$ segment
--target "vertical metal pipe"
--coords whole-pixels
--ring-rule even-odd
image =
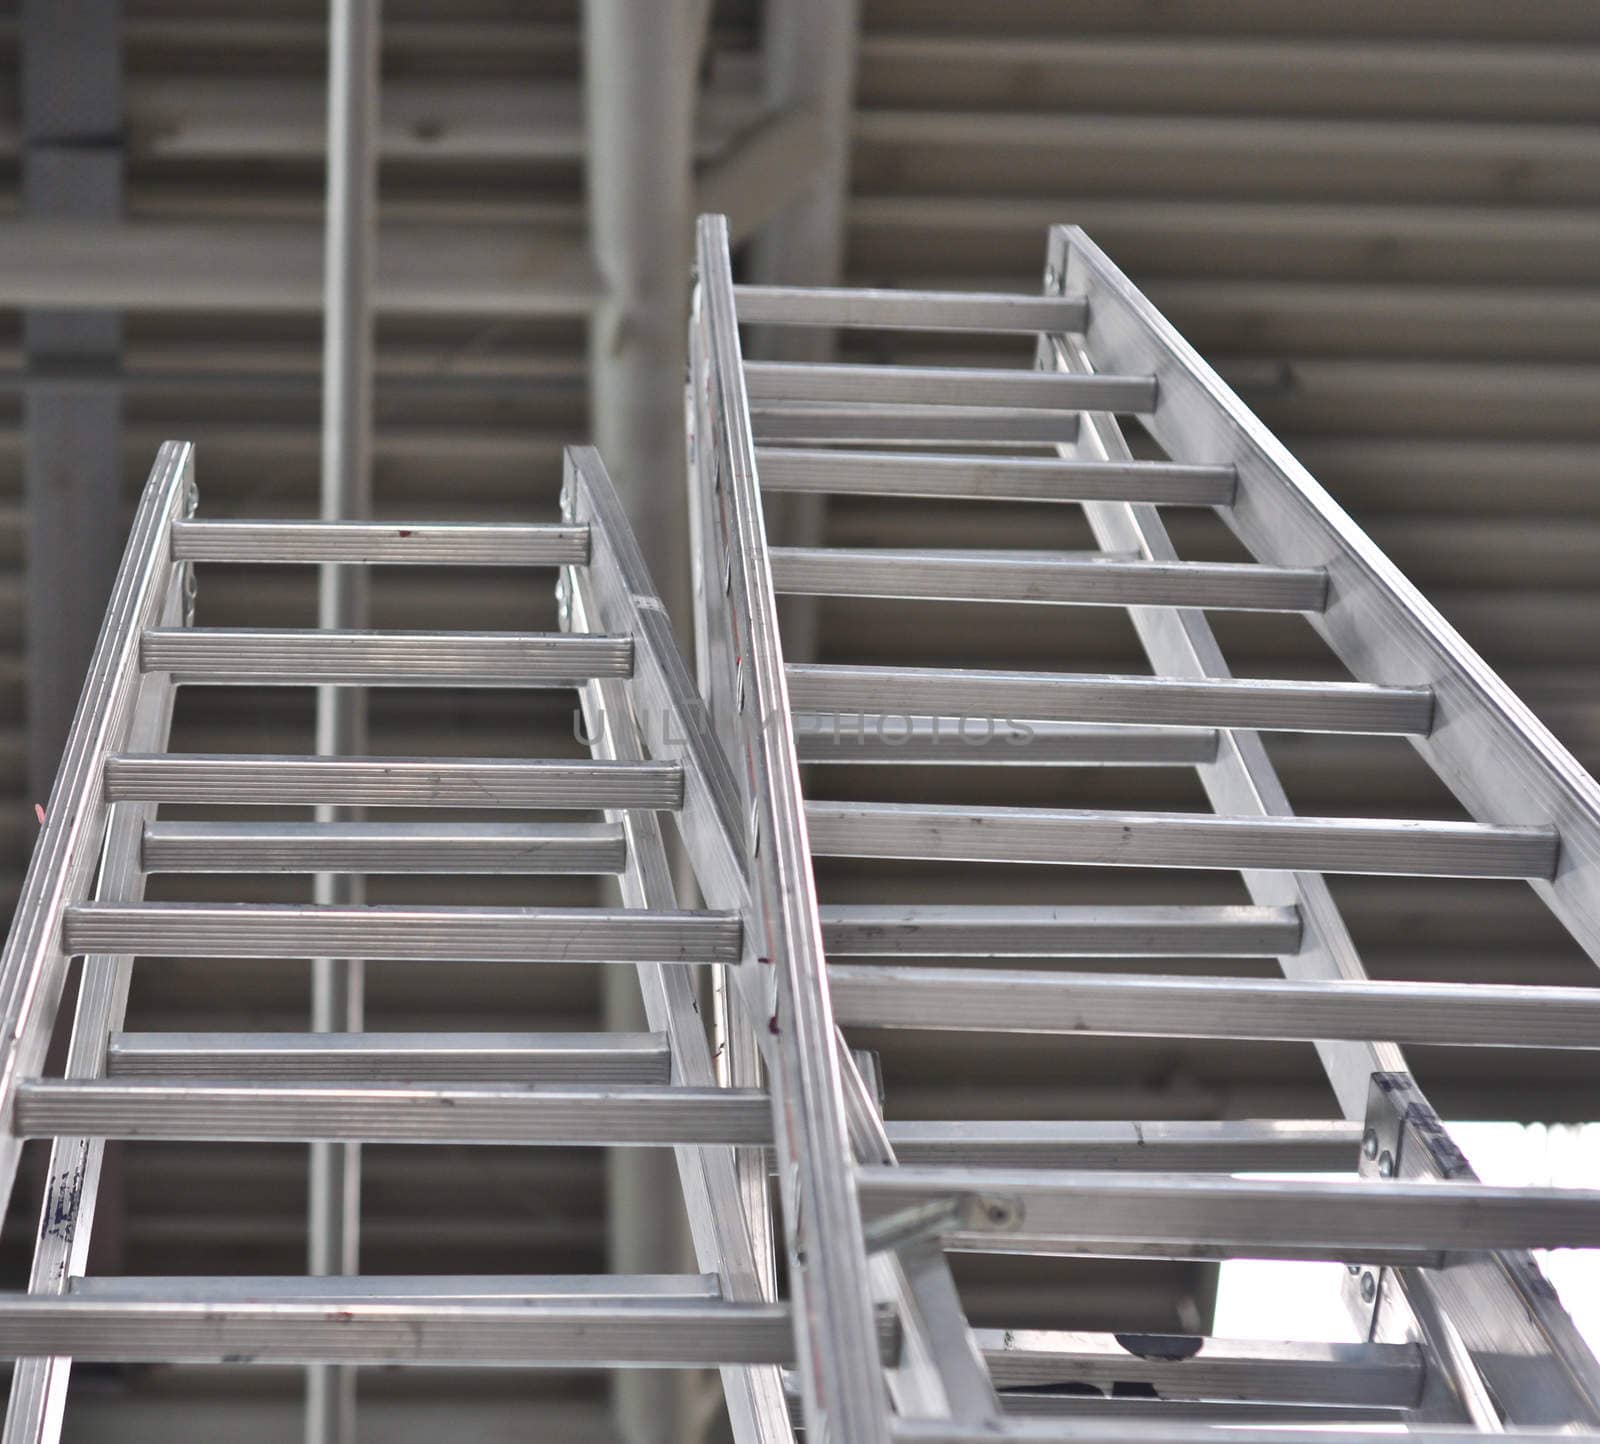
[[[376,265],[380,0],[330,0],[325,248],[321,516],[329,521],[370,517],[373,341],[372,294]],[[310,1148],[309,1270],[314,1275],[359,1272],[360,1145],[320,1143]],[[309,1444],[348,1444],[356,1438],[354,1367],[317,1365],[307,1371],[306,1436]],[[315,959],[313,963],[312,1027],[319,1031],[360,1031],[363,1025],[363,968],[358,959]],[[365,752],[366,698],[362,689],[325,686],[318,688],[315,743],[319,755]],[[318,620],[320,627],[363,628],[368,624],[367,575],[362,566],[325,565],[320,569]],[[359,903],[365,894],[361,876],[324,873],[314,879],[314,899],[319,904]],[[349,815],[348,810],[318,807],[319,821]]]
[[[803,108],[812,114],[821,139],[822,161],[812,179],[751,243],[747,278],[755,283],[807,286],[839,285],[844,275],[845,229],[860,0],[765,0],[763,30],[763,72],[766,100],[776,110]],[[822,363],[834,358],[836,333],[821,327],[757,327],[750,338],[746,358]],[[774,542],[801,545],[822,545],[827,527],[825,495],[775,495],[767,508],[768,534]],[[816,657],[819,606],[816,598],[795,596],[779,601],[785,653],[791,661]]]
[[[601,291],[590,323],[591,427],[675,624],[683,628],[690,614],[687,524],[682,497],[684,437],[683,393],[693,220],[693,142],[698,63],[709,9],[708,0],[589,0],[585,7],[585,77],[591,243]]]
[[[592,436],[610,470],[681,639],[687,645],[690,606],[688,534],[682,492],[685,441],[683,391],[693,218],[693,134],[699,58],[709,12],[708,0],[587,0],[584,11],[586,117],[591,245],[601,288],[590,331]],[[608,1155],[608,1250],[613,1271],[650,1272],[673,1268],[685,1246],[674,1203],[679,1191],[670,1156],[629,1149]],[[684,1381],[660,1371],[635,1370],[613,1376],[619,1436],[631,1444],[686,1444],[697,1431]],[[644,1027],[638,985],[629,969],[605,969],[602,981],[605,1026],[615,1029]]]

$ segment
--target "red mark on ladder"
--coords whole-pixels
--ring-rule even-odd
[[[36,803],[34,807],[35,814],[39,825],[42,827],[46,824],[46,814],[43,805]]]

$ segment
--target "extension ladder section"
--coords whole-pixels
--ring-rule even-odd
[[[701,688],[735,776],[761,983],[735,990],[776,1066],[804,1083],[809,1157],[778,1166],[791,1287],[810,1345],[799,1348],[804,1420],[816,1437],[844,1441],[1352,1438],[1373,1419],[1461,1433],[1600,1427],[1600,1369],[1527,1249],[1600,1246],[1600,1192],[1480,1184],[1408,1073],[1402,1043],[1556,1050],[1600,1048],[1600,988],[1371,981],[1323,875],[1525,879],[1590,956],[1600,959],[1600,788],[1081,230],[1053,229],[1041,296],[735,286],[721,217],[700,221],[690,370],[690,480]],[[1325,1119],[883,1122],[841,1028],[988,1034],[1314,1041],[1342,1117]],[[969,1327],[943,1261],[945,1251],[1192,1260],[1250,1257],[1339,1261],[1363,1343],[1306,1344]],[[1122,608],[1149,660],[1149,675],[877,665],[784,660],[779,598],[881,598]],[[881,549],[774,544],[763,517],[795,494],[1080,506],[1098,551]],[[958,764],[981,784],[985,767],[1192,767],[1211,810],[1184,812],[828,800],[843,765]],[[1263,731],[1406,737],[1460,802],[1470,822],[1295,816],[1260,737]],[[1013,333],[1036,338],[1035,369],[744,362],[740,326]],[[1149,904],[995,906],[980,877],[988,864],[1227,871],[1249,902]],[[1275,611],[1309,619],[1351,680],[1234,678],[1206,617],[1216,610]],[[941,865],[939,904],[818,904],[812,859]],[[1255,560],[1227,563],[1180,560],[1163,523],[1162,507],[1211,508]],[[862,1340],[886,1302],[919,1350],[884,1372]],[[1205,959],[1276,959],[1281,979],[1207,975]],[[1004,651],[1011,612],[969,643],[976,655]],[[1117,417],[1133,416],[1162,455],[1136,458]],[[960,719],[991,719],[979,746],[959,742]],[[1149,959],[1134,975],[1084,959]],[[898,1292],[884,1287],[884,1260],[901,1268]],[[1266,1424],[1236,1436],[1216,1422]]]
[[[741,957],[743,921],[735,912],[679,907],[658,822],[695,794],[680,762],[651,760],[641,745],[632,696],[661,637],[578,628],[554,634],[217,630],[192,624],[195,562],[560,568],[564,618],[577,595],[624,586],[644,598],[649,584],[606,571],[622,540],[601,535],[602,522],[496,525],[212,521],[196,517],[191,447],[168,442],[146,486],[3,961],[3,1194],[10,1194],[22,1139],[50,1139],[49,1177],[28,1293],[0,1295],[0,1354],[19,1359],[4,1434],[8,1441],[58,1438],[72,1360],[720,1368],[741,1440],[792,1439],[779,1367],[795,1361],[790,1310],[771,1295],[769,1252],[749,1231],[735,1160],[771,1141],[773,1111],[763,1090],[718,1086],[689,965],[727,965]],[[105,1139],[674,1146],[693,1226],[699,1274],[626,1277],[84,1277]],[[138,957],[635,965],[647,1009],[649,1033],[143,1033],[123,1030],[132,963]],[[574,688],[596,739],[591,760],[440,757],[187,755],[167,749],[175,688],[186,686]],[[153,874],[525,874],[532,901],[540,874],[614,874],[623,907],[363,906],[144,901]],[[44,1055],[72,956],[85,961],[64,1076],[43,1077]],[[332,821],[253,821],[253,809],[314,806]],[[610,527],[624,526],[603,476],[590,476],[586,490]],[[542,811],[593,816],[591,821],[459,821]],[[340,809],[407,811],[424,821],[354,820]],[[208,821],[167,819],[167,806],[203,804]]]

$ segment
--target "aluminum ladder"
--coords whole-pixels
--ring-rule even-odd
[[[794,1384],[811,1437],[865,1444],[1030,1440],[1357,1440],[1376,1420],[1457,1436],[1556,1429],[1593,1437],[1600,1422],[1600,1368],[1527,1249],[1600,1246],[1600,1192],[1482,1185],[1407,1072],[1400,1043],[1574,1049],[1600,1047],[1600,989],[1369,981],[1323,875],[1345,873],[1526,879],[1590,957],[1600,959],[1600,788],[1080,229],[1053,228],[1040,296],[737,286],[722,217],[699,224],[688,402],[699,682],[733,772],[761,957],[724,1004],[807,1101],[777,1171],[793,1298],[809,1337]],[[1217,1121],[883,1123],[869,1071],[844,1043],[850,1029],[1314,1041],[1342,1116]],[[1338,1261],[1363,1343],[1267,1345],[1207,1338],[968,1328],[946,1251],[1212,1260],[1255,1256]],[[1150,661],[1148,676],[958,669],[785,660],[778,605],[791,596],[1011,602],[1124,609]],[[1081,505],[1098,553],[874,550],[772,544],[764,509],[797,494]],[[994,906],[970,901],[976,868],[952,869],[940,904],[819,904],[813,858],[1232,871],[1249,904]],[[841,764],[1001,766],[1191,766],[1211,810],[1168,812],[829,801]],[[1295,731],[1407,737],[1474,820],[1462,823],[1294,816],[1259,734]],[[741,326],[1016,333],[1037,338],[1034,369],[744,362]],[[1305,616],[1351,675],[1341,682],[1233,678],[1206,617],[1212,609],[1267,609]],[[1159,508],[1211,507],[1255,560],[1227,565],[1179,559]],[[1276,958],[1281,980],[1162,974],[1160,959]],[[905,1347],[885,1370],[866,1342],[883,1307],[902,1320]],[[1135,416],[1161,454],[1136,458],[1117,416]],[[1084,958],[1151,959],[1148,973],[1095,970]],[[745,1086],[761,1075],[750,1047],[732,1056]],[[967,746],[957,719],[988,719],[991,730]]]
[[[779,1367],[794,1363],[793,1320],[768,1283],[770,1250],[751,1234],[738,1165],[772,1138],[772,1107],[764,1090],[720,1086],[700,1012],[695,975],[741,957],[743,925],[737,912],[680,907],[660,822],[704,793],[679,760],[654,760],[641,745],[639,687],[669,671],[696,703],[609,483],[591,453],[569,464],[569,520],[547,525],[212,521],[195,515],[194,455],[187,443],[163,446],[141,501],[0,969],[0,1196],[10,1196],[22,1139],[51,1139],[49,1176],[28,1292],[0,1295],[0,1354],[18,1360],[3,1436],[10,1442],[59,1438],[72,1361],[308,1364],[719,1367],[738,1439],[776,1444],[793,1438]],[[85,1277],[104,1139],[674,1146],[701,1273],[642,1277]],[[650,1031],[642,1034],[272,1033],[137,1034],[122,1029],[133,963],[138,956],[636,965]],[[355,756],[184,755],[167,750],[175,688],[186,685],[577,688],[587,720],[593,760]],[[194,566],[210,562],[559,568],[563,632],[551,634],[224,630],[194,625]],[[151,873],[615,874],[625,906],[592,908],[302,905],[144,901]],[[46,1048],[72,957],[86,960],[63,1076],[43,1077]],[[252,821],[261,806],[426,811],[427,821]],[[459,808],[493,816],[551,809],[594,814],[590,822],[449,820]],[[620,597],[637,626],[591,630],[586,619]],[[203,803],[212,820],[168,820],[161,807]]]

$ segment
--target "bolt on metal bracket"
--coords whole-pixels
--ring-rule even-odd
[[[1365,1125],[1358,1158],[1358,1171],[1363,1179],[1377,1182],[1397,1177],[1403,1134],[1403,1109],[1395,1107],[1393,1081],[1403,1079],[1405,1075],[1374,1073],[1371,1081]],[[1353,1262],[1348,1265],[1343,1291],[1345,1301],[1360,1332],[1369,1342],[1378,1336],[1378,1312],[1384,1300],[1387,1269],[1376,1265]]]
[[[902,1249],[924,1240],[955,1232],[1007,1232],[1016,1230],[1021,1225],[1024,1209],[1021,1199],[1008,1195],[973,1193],[952,1195],[892,1213],[867,1224],[864,1234],[868,1254]]]

